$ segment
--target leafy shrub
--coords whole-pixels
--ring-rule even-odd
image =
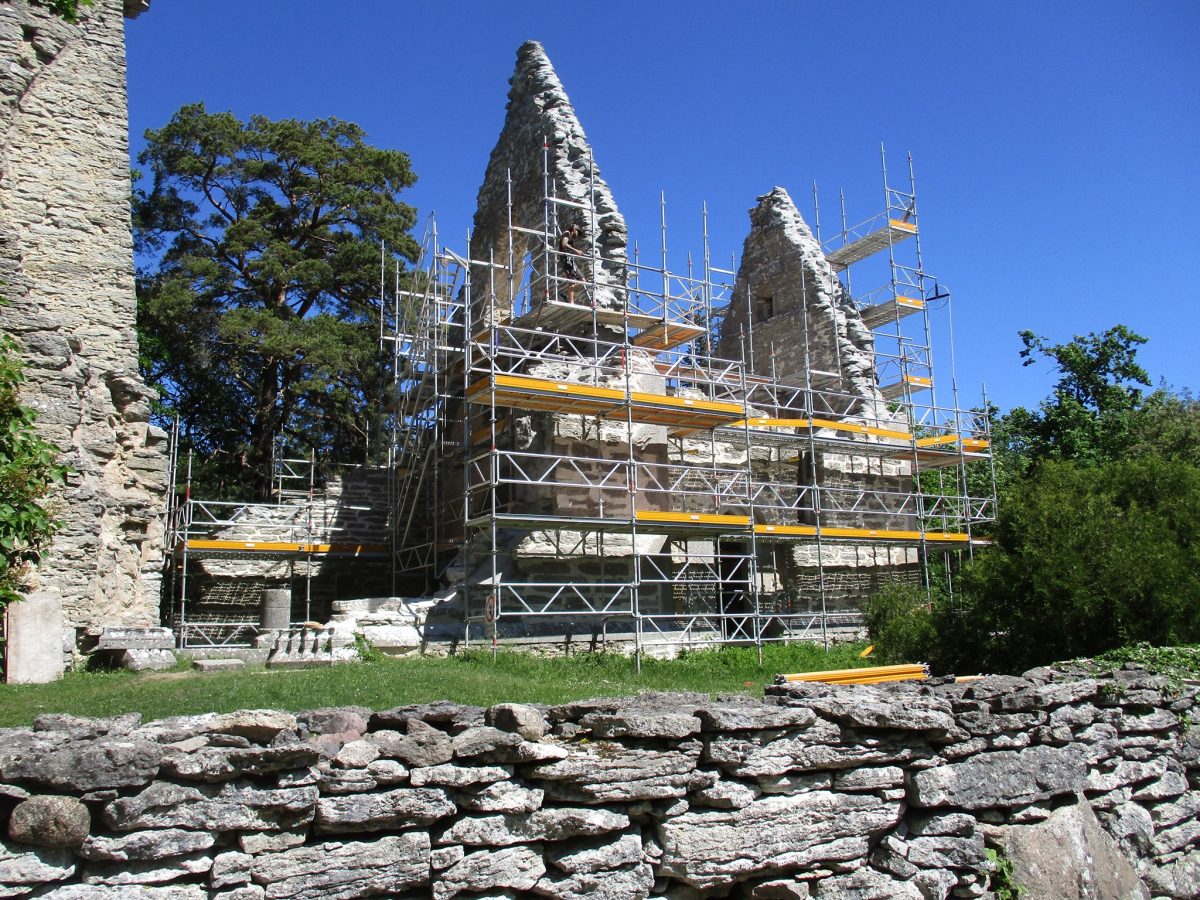
[[[56,449],[36,435],[33,427],[34,413],[20,403],[19,390],[24,378],[14,342],[6,335],[0,338],[0,606],[20,599],[23,581],[29,569],[38,562],[54,531],[55,523],[44,502],[51,484],[62,477],[64,469],[56,464]]]

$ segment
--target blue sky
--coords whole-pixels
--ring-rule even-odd
[[[1139,356],[1152,375],[1178,387],[1200,388],[1196,363],[1200,229],[1200,2],[977,2],[626,2],[551,4],[297,0],[155,0],[150,11],[127,25],[132,152],[182,104],[203,100],[211,110],[301,118],[334,116],[361,124],[374,144],[407,151],[420,180],[405,198],[423,214],[436,209],[440,232],[453,245],[463,245],[488,156],[499,134],[516,48],[528,38],[542,41],[576,107],[597,159],[640,246],[658,252],[660,191],[667,199],[669,266],[682,269],[688,250],[700,254],[700,204],[707,202],[714,260],[739,253],[756,196],[782,184],[809,218],[813,180],[820,186],[824,236],[835,222],[838,188],[845,189],[851,221],[868,217],[882,206],[878,147],[886,144],[891,172],[900,177],[906,151],[915,158],[925,266],[953,291],[957,376],[964,406],[976,402],[982,381],[1001,408],[1038,402],[1051,385],[1047,366],[1019,367],[1017,331],[1026,327],[1058,341],[1123,322],[1151,340]],[[935,348],[941,402],[947,402],[949,347],[942,333]]]

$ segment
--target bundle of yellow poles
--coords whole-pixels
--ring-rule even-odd
[[[896,681],[923,680],[929,678],[929,667],[925,664],[905,664],[896,665],[776,675],[776,683],[797,682],[818,682],[834,684],[873,684]]]

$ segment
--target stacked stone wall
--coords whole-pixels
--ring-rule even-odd
[[[340,708],[301,713],[251,711],[140,722],[136,715],[100,720],[42,715],[32,729],[7,729],[0,740],[0,811],[6,838],[0,848],[0,887],[7,896],[180,898],[295,898],[421,896],[913,898],[978,897],[988,895],[988,846],[1007,851],[1035,896],[1194,897],[1200,889],[1200,737],[1192,725],[1199,685],[1176,688],[1138,669],[1101,676],[1038,669],[1021,677],[991,677],[968,683],[910,683],[876,687],[797,684],[768,687],[765,699],[671,694],[574,702],[552,708],[506,705],[485,709],[442,703],[388,709]]]
[[[70,474],[51,504],[62,526],[37,576],[37,590],[61,599],[66,624],[75,630],[96,632],[104,625],[158,625],[163,543],[162,513],[166,484],[166,434],[148,423],[150,392],[138,376],[134,296],[122,0],[100,0],[83,10],[80,25],[68,25],[41,7],[25,2],[0,3],[0,222],[0,290],[10,303],[0,308],[0,326],[18,341],[29,375],[24,400],[38,412],[38,431],[59,449]]]

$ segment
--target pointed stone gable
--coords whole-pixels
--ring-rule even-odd
[[[559,78],[541,45],[531,40],[519,47],[503,129],[493,150],[478,197],[471,248],[472,260],[488,260],[491,253],[496,261],[507,265],[509,254],[508,187],[511,174],[513,224],[540,232],[547,217],[543,199],[548,193],[578,205],[553,204],[559,230],[578,223],[584,233],[577,246],[600,257],[594,271],[586,260],[580,268],[586,280],[596,282],[595,300],[600,307],[620,309],[626,301],[627,259],[627,228],[609,188],[600,176],[585,134]],[[524,274],[526,253],[541,254],[538,237],[513,231],[514,285],[519,285]],[[503,318],[512,310],[512,292],[507,276],[495,278],[496,317]],[[485,301],[490,277],[486,267],[476,266],[472,273],[476,301]],[[590,293],[581,291],[575,302],[587,302]],[[547,160],[551,184],[545,178],[544,156]]]
[[[733,301],[721,331],[718,354],[729,359],[741,358],[743,336],[751,336],[754,344],[745,348],[746,359],[759,374],[774,375],[784,381],[805,384],[805,304],[807,308],[808,341],[807,358],[813,387],[864,398],[864,413],[878,415],[887,407],[877,385],[872,336],[787,191],[776,186],[750,211],[751,229],[744,242]]]

